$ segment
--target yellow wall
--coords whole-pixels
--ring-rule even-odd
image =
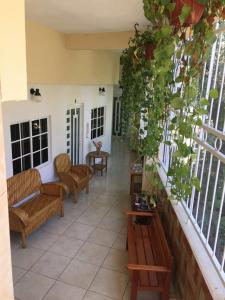
[[[68,49],[79,50],[85,50],[89,49],[98,50],[110,50],[114,49],[114,50],[127,48],[126,47],[128,46],[128,42],[130,38],[133,34],[133,32],[129,31],[125,32],[107,32],[101,33],[79,34],[69,34],[65,35],[66,42],[66,46]]]
[[[82,51],[68,50],[66,47],[66,40],[65,35],[41,25],[29,21],[26,23],[27,45],[28,83],[51,84],[76,84],[83,85],[106,84],[114,84],[118,83],[119,75],[119,53],[101,50],[88,50]]]
[[[27,97],[27,84],[26,61],[26,54],[25,31],[25,11],[24,0],[9,0],[5,1],[1,0],[0,3],[0,68],[1,94],[2,101],[15,100],[25,100]]]
[[[1,265],[0,272],[0,299],[9,300],[14,300],[13,293],[12,271],[11,262],[11,257],[10,244],[9,231],[8,208],[7,190],[6,186],[5,163],[5,158],[4,151],[5,151],[3,135],[3,127],[2,108],[2,104],[0,100],[0,267]]]
[[[69,78],[69,57],[68,52],[65,48],[64,41],[64,36],[60,33],[54,30],[48,28],[44,26],[31,22],[26,22],[26,31],[27,53],[28,78],[28,82],[36,83],[53,84],[63,84],[68,82]]]
[[[108,51],[97,51],[85,50],[83,51],[70,51],[70,84],[77,84],[81,85],[86,84],[94,85],[101,84],[109,84],[107,85],[117,84],[119,79],[119,54]]]

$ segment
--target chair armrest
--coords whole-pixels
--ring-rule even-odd
[[[9,211],[12,215],[17,217],[24,225],[25,226],[27,226],[29,222],[29,215],[23,210],[19,208],[11,207],[9,210]]]
[[[127,215],[130,216],[144,216],[142,217],[147,216],[152,217],[150,216],[154,217],[155,215],[155,213],[153,212],[149,212],[145,211],[147,212],[132,211],[127,211]]]
[[[93,168],[86,164],[77,164],[79,165],[75,165],[71,167],[71,172],[73,172],[79,174],[80,170],[83,174],[84,171],[88,176],[89,174],[90,179],[93,176],[94,172]]]
[[[143,265],[135,264],[128,264],[127,266],[129,270],[138,271],[145,271],[156,272],[169,273],[172,271],[166,267],[160,266]]]
[[[65,190],[62,185],[55,183],[44,183],[46,184],[42,184],[40,188],[40,192],[43,194],[45,194],[55,196],[64,196]]]
[[[69,190],[74,189],[71,187],[74,187],[74,184],[76,188],[78,188],[78,184],[77,182],[71,175],[64,172],[60,172],[59,171],[58,176],[60,180],[61,181],[67,185],[68,188],[69,186]]]

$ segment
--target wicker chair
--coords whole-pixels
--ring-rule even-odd
[[[39,172],[35,169],[29,169],[18,174],[12,177],[7,180],[8,201],[9,213],[9,217],[10,231],[21,232],[22,247],[26,249],[26,237],[33,231],[46,221],[52,216],[58,213],[63,217],[64,215],[64,196],[65,192],[62,186],[54,183],[50,183],[42,184]],[[27,201],[20,201],[27,198]]]
[[[93,170],[90,166],[83,164],[75,165],[71,165],[71,163],[69,155],[62,153],[64,154],[59,154],[55,159],[55,167],[56,173],[60,180],[61,181],[65,184],[66,184],[69,190],[73,195],[73,202],[77,202],[78,191],[79,192],[85,188],[86,188],[86,193],[90,192],[89,191],[89,182],[93,175]]]

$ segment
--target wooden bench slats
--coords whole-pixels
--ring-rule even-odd
[[[137,264],[144,265],[146,265],[146,253],[145,255],[143,240],[142,236],[141,227],[142,226],[138,225],[136,226],[135,227],[135,246],[137,250]],[[149,285],[149,277],[147,272],[139,272],[139,278],[142,286],[147,286]]]
[[[129,261],[128,268],[131,272],[132,276],[132,294],[131,299],[136,299],[136,288],[143,290],[149,290],[162,292],[166,300],[168,294],[170,275],[172,268],[172,259],[158,214],[156,213],[146,213],[136,212],[128,212],[128,247]],[[151,218],[151,222],[147,225],[143,225],[133,222],[133,217],[139,215],[147,216]],[[135,271],[137,275],[136,280],[134,276]]]
[[[146,261],[147,265],[153,265],[154,263],[153,255],[152,251],[151,242],[151,236],[149,235],[148,226],[141,226],[142,233],[144,245]],[[148,272],[149,279],[151,287],[152,286],[158,286],[158,282],[156,273]]]

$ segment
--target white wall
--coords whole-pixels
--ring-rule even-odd
[[[13,175],[12,164],[11,146],[10,141],[10,124],[43,117],[50,115],[51,135],[51,149],[50,153],[52,156],[48,165],[39,167],[43,182],[50,181],[55,178],[53,161],[54,163],[54,157],[60,153],[66,152],[66,110],[74,105],[74,99],[77,99],[77,103],[83,103],[84,111],[83,126],[83,161],[84,163],[88,152],[94,150],[94,146],[90,138],[91,132],[91,109],[97,106],[105,106],[106,108],[105,129],[104,136],[97,139],[103,141],[103,151],[111,152],[112,111],[113,86],[103,86],[106,88],[106,92],[105,96],[100,96],[98,92],[99,86],[67,86],[45,85],[33,85],[29,87],[39,88],[42,95],[43,102],[39,103],[32,101],[9,102],[3,103],[3,119],[5,144],[6,162],[6,170],[7,178]],[[87,138],[86,125],[89,122],[89,134]]]

